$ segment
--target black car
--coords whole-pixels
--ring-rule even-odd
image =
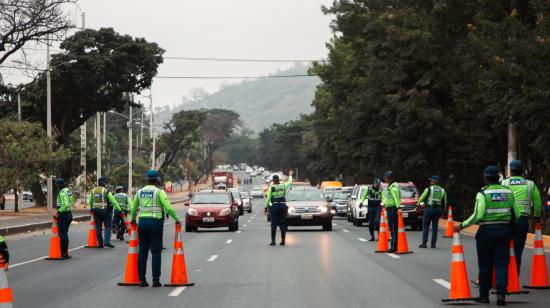
[[[351,195],[350,193],[346,193],[342,191],[336,191],[332,196],[331,200],[328,200],[331,202],[332,214],[336,216],[344,217],[347,216],[347,204],[349,199]]]

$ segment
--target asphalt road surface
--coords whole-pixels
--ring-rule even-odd
[[[287,236],[287,246],[269,246],[269,226],[263,214],[263,200],[254,199],[253,212],[240,217],[238,232],[216,229],[184,234],[185,253],[190,281],[197,283],[194,287],[160,288],[121,287],[116,285],[123,279],[127,249],[125,242],[114,240],[115,249],[86,249],[81,247],[86,243],[88,225],[83,223],[72,226],[70,233],[73,258],[65,261],[46,261],[41,259],[48,253],[49,233],[17,239],[7,239],[12,257],[9,280],[14,292],[14,307],[240,307],[411,307],[441,307],[440,299],[448,297],[448,287],[452,240],[440,238],[436,249],[418,249],[420,232],[408,231],[407,236],[413,254],[401,255],[375,254],[376,242],[366,242],[368,235],[367,227],[355,227],[343,219],[335,219],[332,232],[324,232],[319,228],[291,228]],[[550,307],[550,290],[532,290],[530,295],[509,296],[510,306],[525,307]],[[168,220],[165,227],[164,244],[168,249],[163,252],[162,282],[169,283],[170,276],[174,230],[173,220]],[[476,278],[477,272],[474,238],[462,236],[470,279]],[[522,283],[527,283],[532,249],[526,249],[523,267]],[[184,215],[185,208],[181,204],[176,206],[179,215]],[[477,290],[472,285],[472,295],[477,296]],[[150,265],[147,276],[150,282]]]

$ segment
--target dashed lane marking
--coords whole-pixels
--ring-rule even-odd
[[[226,244],[230,244],[232,241],[232,239],[230,239],[225,242]]]
[[[213,255],[205,261],[209,262],[212,262],[218,258],[218,255]]]
[[[247,223],[251,223],[251,220],[248,220]]]
[[[444,287],[448,289],[452,288],[451,287],[450,283],[443,279],[433,279],[434,281],[435,282]]]
[[[333,226],[337,226],[337,224],[336,223],[332,223]]]
[[[235,232],[238,234],[242,232],[243,231],[239,230]]]
[[[388,253],[389,254],[386,254],[392,258],[397,259],[401,257],[393,253]]]
[[[244,224],[243,227],[247,227],[247,224]]]
[[[348,233],[349,231],[350,230],[343,229],[343,233],[344,232]]]
[[[168,296],[172,297],[176,297],[180,295],[186,288],[187,287],[177,287],[169,293]]]
[[[367,242],[367,240],[363,238],[356,238],[360,241],[363,242]]]

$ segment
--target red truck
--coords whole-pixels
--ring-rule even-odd
[[[233,188],[234,186],[234,178],[233,173],[232,171],[220,170],[214,170],[213,173],[213,187],[216,188],[223,189],[223,187],[228,188]]]

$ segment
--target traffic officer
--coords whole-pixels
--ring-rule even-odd
[[[150,249],[152,256],[152,267],[153,287],[161,287],[160,279],[161,271],[161,254],[163,246],[164,213],[168,214],[175,220],[176,224],[180,224],[180,219],[176,214],[169,201],[165,191],[157,186],[159,176],[157,170],[149,170],[146,175],[147,185],[136,192],[131,208],[131,214],[132,224],[136,224],[136,217],[139,216],[138,231],[139,244],[138,269],[138,273],[140,281],[140,287],[145,287],[149,286],[145,276],[148,256]]]
[[[382,197],[382,203],[386,210],[388,222],[389,227],[391,235],[391,246],[387,253],[393,253],[397,251],[398,241],[398,210],[400,210],[400,203],[401,199],[399,186],[395,179],[394,175],[392,171],[386,171],[383,175],[384,182],[388,184],[388,188],[383,192]]]
[[[487,166],[484,171],[484,177],[487,185],[476,195],[476,201],[473,214],[465,221],[454,227],[454,231],[458,232],[462,229],[477,223],[479,224],[479,228],[476,234],[476,244],[478,257],[479,273],[479,287],[480,297],[475,300],[481,303],[489,303],[489,291],[491,288],[493,266],[496,270],[497,305],[505,305],[505,295],[508,282],[509,246],[511,238],[511,224],[521,213],[519,207],[515,206],[514,195],[511,190],[499,184],[499,169],[495,166]]]
[[[56,178],[55,183],[58,191],[57,196],[57,202],[56,204],[57,210],[56,214],[60,241],[61,256],[65,258],[69,256],[68,250],[69,244],[68,232],[72,221],[73,220],[72,211],[74,207],[74,197],[71,191],[66,185],[64,178]]]
[[[281,240],[280,245],[285,245],[286,231],[287,226],[286,223],[286,217],[288,209],[286,202],[286,195],[292,183],[293,170],[289,170],[289,176],[287,182],[281,184],[278,175],[273,175],[273,184],[268,188],[267,193],[264,212],[266,215],[268,210],[269,211],[271,222],[271,241],[270,245],[273,246],[277,244],[275,242],[277,226],[279,226],[281,233]]]
[[[363,192],[359,204],[360,209],[366,199],[367,201],[368,210],[367,215],[367,220],[368,222],[370,235],[371,237],[368,241],[375,241],[374,233],[375,229],[378,230],[379,226],[378,227],[381,208],[381,195],[383,190],[381,187],[381,181],[379,178],[375,178],[373,185],[368,187]]]
[[[8,268],[9,260],[9,254],[8,247],[3,237],[0,234],[0,267],[4,267],[4,269],[7,269]]]
[[[129,196],[123,192],[123,186],[116,186],[116,192],[114,196],[118,203],[121,209],[120,211],[116,210],[114,212],[113,224],[117,233],[117,239],[124,240],[124,235],[126,231],[126,227],[122,213],[127,217],[128,213],[128,208],[131,203]]]
[[[542,202],[538,187],[533,182],[522,177],[524,171],[522,162],[519,160],[512,160],[509,165],[511,177],[502,181],[501,184],[511,190],[514,194],[516,204],[521,210],[521,214],[512,228],[512,236],[514,243],[514,249],[518,273],[520,273],[523,249],[524,249],[529,226],[529,220],[532,212],[535,219],[540,219],[542,208]]]
[[[116,210],[120,211],[121,209],[117,201],[112,194],[112,193],[105,188],[107,177],[100,177],[98,180],[98,184],[91,192],[89,198],[89,203],[93,213],[94,217],[96,233],[99,248],[103,248],[105,246],[111,248],[115,248],[110,242],[111,239],[112,217],[113,206]],[[102,235],[102,226],[105,226],[104,238]]]
[[[425,201],[426,206],[423,217],[423,231],[422,244],[419,245],[419,248],[427,248],[428,235],[430,226],[432,226],[432,231],[431,248],[436,248],[438,224],[443,211],[446,207],[447,203],[447,192],[439,185],[440,179],[436,174],[427,179],[430,181],[430,186],[425,189],[418,201],[417,206],[418,206]]]

